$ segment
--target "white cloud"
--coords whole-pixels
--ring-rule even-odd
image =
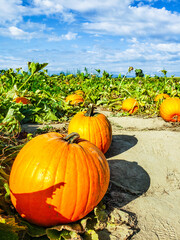
[[[154,49],[158,51],[166,52],[170,54],[171,53],[175,53],[179,55],[180,55],[180,43],[160,43],[158,44],[151,44],[151,45],[153,48]]]
[[[22,14],[23,16],[24,7],[20,4],[22,4],[22,0],[1,0],[0,9],[0,24],[5,24],[11,22],[17,23],[18,22],[22,20]]]
[[[63,9],[70,9],[81,12],[85,12],[99,9],[101,11],[104,9],[106,9],[119,6],[121,5],[130,3],[132,1],[126,0],[90,0],[92,1],[86,0],[52,0],[54,1],[46,0],[34,0],[33,3],[33,4],[36,8],[37,6],[43,8],[41,9],[45,9],[49,8],[52,13],[52,8],[54,12],[62,12]]]
[[[60,4],[59,1],[43,0],[34,0],[33,3],[32,7],[33,11],[33,13],[35,13],[39,11],[39,14],[44,14],[48,15],[58,13],[62,13],[64,9],[63,7],[64,6]]]
[[[126,8],[126,11],[122,12],[118,9],[103,15],[99,14],[95,19],[94,17],[92,22],[91,20],[83,24],[85,30],[91,33],[96,33],[118,35],[123,37],[127,36],[148,37],[159,38],[160,36],[164,36],[170,39],[176,36],[177,40],[180,33],[180,15],[176,13],[172,13],[164,9],[157,9],[146,6],[140,7],[130,7]]]
[[[9,26],[9,31],[12,37],[13,36],[16,38],[22,38],[28,35],[29,34],[20,29],[14,26],[10,27]]]
[[[26,64],[27,63],[22,60],[25,60],[19,57],[15,57],[11,55],[12,56],[8,55],[7,56],[3,55],[0,55],[0,69],[4,69],[11,68],[16,69],[14,68],[22,67],[24,68]]]
[[[46,31],[48,30],[49,31],[53,30],[53,28],[49,27],[46,26],[46,24],[38,22],[33,22],[29,20],[26,22],[24,22],[20,24],[21,28],[23,28],[25,30],[31,30],[35,31],[34,30],[43,32],[43,31],[47,30]]]
[[[68,32],[67,34],[63,35],[62,34],[62,39],[67,40],[72,40],[76,39],[77,33]]]
[[[24,31],[21,29],[15,26],[11,26],[7,28],[0,28],[0,35],[2,36],[9,37],[14,39],[25,40],[29,40],[33,38],[36,38],[37,36],[36,32],[28,32]]]
[[[77,36],[77,33],[69,32],[66,34],[64,34],[60,36],[53,35],[55,36],[50,36],[48,39],[48,41],[56,41],[69,40],[67,41],[71,40],[75,40]]]
[[[78,21],[78,17],[80,16],[84,19],[83,24],[79,26],[82,30],[96,35],[99,34],[104,34],[117,35],[123,37],[135,36],[140,37],[149,37],[158,38],[162,36],[167,39],[179,39],[180,31],[180,14],[167,11],[165,8],[159,9],[154,8],[147,5],[143,5],[138,7],[132,7],[133,0],[90,0],[52,0],[33,0],[29,6],[22,6],[22,0],[0,0],[4,2],[0,7],[0,23],[6,27],[14,26],[19,27],[18,23],[22,25],[24,16],[34,16],[45,15],[49,18],[53,17],[71,23]],[[44,25],[44,31],[47,26]]]

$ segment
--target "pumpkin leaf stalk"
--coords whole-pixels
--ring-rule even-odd
[[[94,114],[94,108],[95,108],[93,104],[90,104],[90,105],[87,111],[84,115],[87,117],[92,117]]]
[[[71,144],[74,143],[79,137],[80,139],[80,135],[78,133],[74,132],[73,132],[69,134],[63,138],[64,140],[69,141],[67,142]]]

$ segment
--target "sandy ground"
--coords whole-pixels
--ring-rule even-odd
[[[166,122],[160,118],[156,118],[144,119],[131,116],[127,117],[113,117],[107,112],[103,112],[109,119],[112,125],[113,133],[113,138],[111,146],[106,154],[109,164],[111,172],[111,189],[108,195],[109,200],[117,207],[129,214],[135,214],[137,219],[137,226],[140,230],[130,238],[134,240],[180,240],[180,133],[179,124],[172,128],[172,124]],[[115,239],[120,240],[131,239],[125,237],[119,238],[111,237],[107,239]],[[25,129],[35,129],[39,126],[27,126],[26,124]]]
[[[113,140],[110,149],[106,155],[108,159],[111,170],[111,179],[119,183],[129,192],[130,199],[127,201],[119,201],[119,206],[123,209],[136,214],[140,231],[131,238],[134,240],[180,240],[180,132],[178,126],[174,128],[171,128],[171,124],[164,122],[161,118],[145,119],[133,117],[126,117],[118,118],[109,117],[113,127]],[[122,194],[119,194],[119,199],[122,198]],[[127,198],[128,194],[125,194],[125,198]],[[163,129],[159,131],[156,129]]]

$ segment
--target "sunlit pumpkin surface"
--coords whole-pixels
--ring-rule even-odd
[[[171,97],[167,94],[161,93],[162,94],[158,94],[155,98],[154,101],[155,101],[166,99]]]
[[[128,112],[130,114],[131,114],[135,113],[138,109],[138,104],[137,100],[132,98],[127,98],[129,99],[125,99],[122,104],[122,108],[121,109]]]
[[[17,97],[14,101],[17,103],[30,104],[30,102],[27,98],[23,97]]]
[[[96,145],[103,153],[106,153],[110,146],[112,141],[112,129],[111,125],[109,121],[105,115],[100,113],[92,113],[92,116],[88,116],[84,115],[88,112],[84,111],[76,114],[71,120],[68,127],[68,133],[74,132],[78,132],[81,138],[85,139]]]
[[[72,94],[66,97],[66,102],[68,102],[69,101],[71,105],[72,105],[84,102],[84,100],[82,96],[77,94]]]
[[[180,99],[178,98],[168,98],[164,100],[160,106],[160,115],[165,121],[174,122],[180,122]]]
[[[45,226],[51,226],[63,223],[67,223],[76,221],[87,215],[101,200],[105,194],[109,185],[110,173],[108,164],[106,159],[102,152],[95,146],[89,142],[81,139],[77,139],[76,142],[70,143],[63,139],[63,135],[54,132],[40,135],[29,141],[20,151],[15,160],[11,170],[9,183],[11,200],[17,211],[22,217],[34,224]]]

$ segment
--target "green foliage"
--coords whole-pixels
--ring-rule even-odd
[[[166,77],[167,73],[167,71],[163,69],[163,70],[160,71],[164,74],[164,77]]]
[[[144,74],[142,69],[135,69],[136,78],[137,77],[144,77]]]
[[[87,68],[82,72],[78,71],[76,75],[72,74],[66,74],[60,73],[59,75],[53,74],[52,76],[48,75],[46,70],[42,70],[47,66],[47,62],[41,64],[32,62],[28,62],[28,71],[26,72],[19,68],[15,70],[11,68],[7,70],[0,70],[0,132],[3,133],[18,134],[21,130],[21,124],[31,122],[35,123],[52,122],[59,122],[68,121],[74,114],[87,108],[90,103],[106,108],[115,113],[120,111],[123,100],[129,97],[136,98],[139,103],[140,107],[137,113],[135,114],[152,116],[158,114],[158,109],[154,101],[155,96],[159,93],[166,93],[173,97],[180,97],[180,79],[173,76],[167,79],[166,75],[167,71],[162,70],[164,77],[152,77],[148,75],[144,75],[142,69],[135,69],[136,78],[128,78],[126,77],[129,72],[133,71],[133,67],[129,67],[127,73],[122,77],[120,73],[117,79],[105,71],[102,72],[102,76],[99,76],[100,72],[100,69],[96,69],[97,74],[89,74]],[[84,102],[75,106],[71,105],[64,100],[70,94],[75,93],[76,90],[82,90],[84,93]],[[23,96],[29,99],[31,104],[25,105],[12,101],[18,96]],[[121,112],[122,116],[128,113]]]

